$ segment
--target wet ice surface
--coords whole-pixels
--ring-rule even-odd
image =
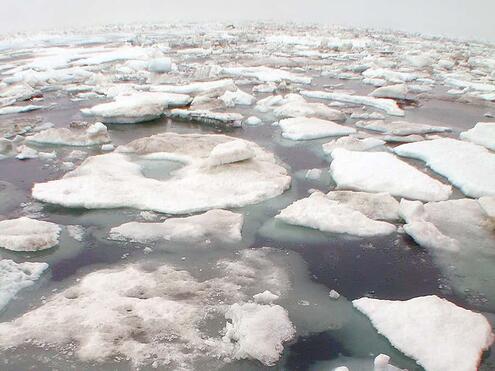
[[[327,193],[337,186],[328,173],[332,159],[321,147],[333,139],[301,124],[299,129],[308,140],[294,141],[283,135],[279,120],[302,117],[335,120],[353,136],[336,143],[359,143],[357,139],[404,135],[402,131],[386,130],[396,121],[451,128],[452,132],[421,133],[423,139],[456,138],[480,122],[495,122],[487,113],[495,113],[492,46],[386,33],[367,34],[363,31],[263,24],[228,27],[224,25],[137,26],[67,34],[54,34],[32,38],[0,40],[0,109],[37,105],[45,108],[0,116],[0,161],[0,220],[27,217],[61,225],[58,245],[42,251],[16,252],[0,249],[1,260],[49,263],[41,278],[16,293],[0,314],[0,329],[13,337],[4,343],[17,347],[2,351],[2,370],[69,368],[103,370],[142,368],[252,370],[269,368],[297,370],[326,369],[347,365],[351,370],[370,369],[375,355],[388,354],[394,367],[421,370],[420,366],[391,345],[349,301],[367,296],[378,299],[401,300],[435,294],[467,309],[483,313],[493,325],[495,309],[493,220],[476,208],[476,215],[456,206],[477,201],[427,205],[430,220],[443,234],[458,241],[458,254],[420,246],[402,230],[404,220],[386,219],[398,232],[368,238],[326,232],[285,223],[273,217],[298,200],[306,199],[314,189]],[[256,197],[228,210],[243,215],[241,237],[221,223],[179,221],[179,231],[173,218],[186,218],[196,214],[173,215],[129,208],[71,208],[37,201],[30,196],[33,185],[59,179],[81,165],[85,158],[113,151],[100,145],[110,139],[113,149],[138,139],[166,132],[184,134],[222,134],[254,143],[277,158],[292,178],[290,189],[272,193],[252,204]],[[254,166],[251,151],[237,142],[226,142],[227,147],[201,154],[208,177],[217,168]],[[165,156],[126,155],[140,168],[144,177],[168,184],[186,166]],[[87,128],[101,117],[83,116],[81,110],[113,102],[105,115],[115,122],[152,121],[135,124],[108,124],[103,140],[88,140]],[[103,292],[86,287],[84,283],[106,274],[128,276],[130,264],[151,281],[130,280],[128,288],[102,283]],[[158,226],[160,238],[135,238],[135,231],[118,241],[110,239],[110,230],[128,223],[155,223],[150,230]],[[107,337],[96,338],[98,301],[106,303],[127,327],[107,317]],[[448,187],[450,182],[420,161],[404,157],[400,159]],[[77,300],[69,307],[74,317],[88,320],[80,334],[64,317],[63,300]],[[35,151],[37,158],[21,161],[14,157],[23,144]],[[253,303],[253,297],[268,290],[279,298],[272,303]],[[383,120],[380,133],[354,123],[370,119]],[[481,370],[491,370],[495,365],[492,352],[484,355]],[[389,152],[399,143],[389,142],[365,152]],[[42,335],[51,328],[45,317],[58,320],[50,341]],[[11,322],[28,312],[34,327]],[[125,96],[141,97],[142,111],[127,103]],[[132,187],[125,190],[139,196],[161,197]],[[468,198],[455,185],[450,199]],[[494,170],[481,168],[491,161],[478,161],[479,172],[489,175]],[[195,123],[182,105],[192,101]],[[253,115],[263,123],[255,127],[245,121]],[[359,209],[373,220],[369,206],[363,203]],[[171,317],[155,311],[150,297]],[[320,169],[319,176],[305,177],[308,169]],[[372,96],[368,95],[381,85],[392,87]],[[267,316],[272,319],[269,335],[264,330]],[[168,275],[156,274],[160,266],[168,267]],[[101,345],[107,353],[99,358],[96,345]],[[329,296],[331,289],[342,295],[338,300]],[[236,238],[221,238],[222,229]],[[227,187],[237,201],[236,187]],[[148,290],[140,299],[135,291]],[[178,105],[181,111],[174,116],[171,112]],[[114,193],[123,192],[116,182]],[[274,249],[264,254],[264,245]],[[51,308],[59,314],[48,317]],[[250,193],[247,186],[238,194]],[[175,312],[177,305],[188,310]],[[163,288],[154,292],[156,282]],[[80,297],[72,294],[79,287]]]

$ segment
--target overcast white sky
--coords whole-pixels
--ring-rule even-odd
[[[43,0],[0,0],[0,33],[49,29],[71,26],[84,26],[107,23],[192,20],[197,21],[212,21],[267,20],[313,22],[381,28],[389,28],[431,34],[439,34],[466,39],[477,39],[495,42],[495,0],[298,0],[245,0],[241,2],[233,0]]]

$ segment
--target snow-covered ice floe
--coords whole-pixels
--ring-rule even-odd
[[[195,94],[200,94],[221,89],[224,90],[233,90],[236,88],[234,83],[232,79],[224,79],[220,80],[201,82],[195,82],[183,85],[154,85],[150,87],[150,92],[157,92],[192,95]]]
[[[128,95],[117,96],[114,102],[100,104],[90,108],[81,109],[82,115],[93,117],[97,120],[103,123],[123,124],[144,122],[156,119],[162,116],[166,108],[180,107],[189,105],[193,99],[190,96],[181,94],[150,92],[141,92]]]
[[[257,100],[251,95],[239,89],[235,91],[227,91],[221,96],[219,98],[225,105],[227,107],[233,107],[238,105],[245,106],[253,105]]]
[[[259,292],[260,288],[286,296],[290,287],[287,272],[275,263],[270,248],[262,248],[255,250],[244,250],[236,260],[220,260],[212,266],[212,277],[204,280],[197,279],[188,271],[167,264],[146,268],[136,264],[96,271],[83,276],[77,283],[58,293],[54,293],[40,306],[11,321],[0,323],[0,349],[27,345],[55,348],[61,351],[71,348],[80,360],[99,363],[122,356],[136,367],[150,366],[177,369],[191,369],[206,364],[208,369],[216,369],[237,359],[257,360],[267,366],[274,365],[279,359],[285,343],[295,337],[295,329],[286,309],[277,304],[263,304],[252,302],[250,292]],[[221,333],[209,328],[223,327]]]
[[[382,220],[389,220],[393,221],[399,219],[399,202],[388,193],[373,193],[349,191],[331,191],[326,194],[327,198],[334,200],[351,208],[360,212],[368,217],[368,218]]]
[[[355,123],[357,127],[369,130],[381,132],[386,134],[395,135],[402,135],[400,136],[415,134],[425,134],[430,133],[447,132],[452,130],[447,127],[436,126],[416,123],[403,121],[396,121],[388,122],[380,120],[372,120],[370,121],[359,121]]]
[[[487,201],[491,198],[487,197],[480,200],[465,199],[451,200],[439,202],[431,202],[424,204],[418,201],[401,200],[399,213],[406,223],[403,229],[420,245],[427,248],[444,250],[463,253],[468,255],[473,249],[490,254],[494,254],[495,238],[492,228],[492,217],[486,207]]]
[[[280,195],[290,186],[290,179],[285,168],[279,165],[273,156],[254,143],[247,142],[254,154],[251,159],[239,161],[233,158],[230,163],[225,163],[226,157],[222,159],[223,166],[209,166],[209,157],[216,146],[230,142],[234,139],[223,135],[212,135],[163,133],[150,137],[138,139],[124,146],[120,146],[113,153],[90,157],[74,170],[66,174],[62,179],[36,184],[33,188],[32,194],[35,199],[68,207],[99,208],[110,208],[127,207],[152,210],[174,214],[203,211],[215,208],[237,207],[259,202]],[[146,177],[143,173],[143,167],[134,161],[135,156],[160,161],[171,161],[184,163],[184,167],[173,172],[170,179],[162,180]],[[233,155],[227,151],[225,155]]]
[[[303,117],[313,117],[333,121],[344,121],[346,117],[344,113],[336,109],[329,107],[322,103],[314,103],[308,102],[301,96],[297,94],[288,94],[280,101],[276,101],[277,105],[273,110],[273,114],[278,118]]]
[[[491,325],[483,315],[467,310],[448,301],[432,295],[401,301],[382,300],[369,298],[356,299],[352,302],[355,307],[369,318],[377,331],[388,339],[393,346],[414,359],[428,371],[459,371],[476,370],[481,359],[482,353],[490,347],[494,340]]]
[[[58,244],[60,229],[59,225],[49,222],[36,220],[25,217],[15,219],[0,221],[0,246],[8,250],[17,251],[35,251],[48,249]]]
[[[341,136],[355,133],[356,129],[335,123],[331,121],[316,118],[298,117],[280,120],[279,125],[282,130],[282,136],[288,139],[295,140],[310,140],[333,136]]]
[[[234,76],[251,77],[255,78],[260,81],[267,82],[280,82],[284,80],[296,83],[306,84],[310,84],[312,80],[311,78],[300,74],[296,74],[288,71],[262,66],[256,67],[230,67],[224,68],[220,71],[227,75]]]
[[[28,137],[26,141],[35,143],[44,144],[66,145],[71,146],[89,146],[107,143],[111,141],[107,128],[104,124],[98,122],[91,125],[86,129],[53,128],[45,130]]]
[[[21,113],[28,112],[41,109],[45,107],[44,106],[36,105],[25,105],[23,106],[9,106],[0,108],[0,115],[3,115]]]
[[[479,122],[472,128],[464,132],[460,132],[460,138],[464,140],[469,141],[476,144],[481,145],[495,152],[495,123],[491,122]]]
[[[17,263],[12,260],[4,259],[0,261],[0,311],[12,300],[19,291],[34,284],[35,281],[39,279],[44,271],[48,268],[48,264],[44,263],[30,263],[32,262]]]
[[[338,148],[343,148],[352,151],[366,151],[380,147],[385,146],[385,141],[375,138],[367,138],[361,139],[351,136],[345,136],[324,144],[322,146],[323,152],[329,155],[331,155],[334,150]]]
[[[338,148],[332,151],[333,160],[330,167],[331,175],[337,184],[338,188],[371,192],[387,192],[394,196],[427,201],[438,201],[448,199],[452,191],[451,187],[443,184],[420,171],[389,153],[381,152],[356,152]]]
[[[373,107],[377,109],[382,110],[390,115],[397,116],[404,116],[404,111],[401,109],[399,107],[395,101],[391,99],[379,98],[364,96],[353,95],[342,93],[333,93],[321,91],[312,91],[304,90],[306,91],[301,91],[301,95],[311,98],[332,100],[346,103],[350,103],[363,105]]]
[[[474,197],[491,196],[495,195],[495,154],[482,146],[468,142],[447,138],[438,139],[405,144],[399,146],[394,149],[395,153],[401,156],[415,158],[426,162],[427,166],[436,172],[446,177],[451,183],[459,188],[462,192],[468,196]]]
[[[186,242],[207,243],[212,240],[228,242],[235,242],[241,240],[241,232],[243,221],[243,216],[226,210],[214,209],[202,214],[183,218],[169,218],[161,223],[149,223],[131,222],[123,224],[110,230],[110,238],[118,240],[129,240],[139,242],[148,242],[157,240],[161,240],[181,242]]]
[[[167,115],[172,118],[182,120],[191,121],[213,125],[225,125],[235,127],[240,127],[243,117],[240,113],[224,112],[214,112],[209,110],[203,109],[199,110],[189,109],[172,109]]]
[[[396,231],[395,226],[389,223],[380,221],[376,221],[370,218],[361,212],[345,203],[330,198],[320,192],[315,192],[307,198],[296,201],[278,214],[276,218],[290,224],[308,227],[325,232],[336,233],[343,233],[363,237],[377,236],[390,234]]]

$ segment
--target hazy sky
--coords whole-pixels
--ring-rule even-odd
[[[19,31],[28,31],[73,26],[85,26],[106,23],[191,20],[200,21],[230,21],[268,19],[283,21],[288,20],[382,28],[388,28],[432,34],[439,34],[461,38],[473,38],[495,42],[495,0],[307,0],[245,0],[241,2],[233,0],[180,0],[176,1],[164,0],[0,0],[0,33]]]

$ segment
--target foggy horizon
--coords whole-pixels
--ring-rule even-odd
[[[447,8],[445,2],[420,0],[409,4],[397,3],[386,0],[379,0],[371,2],[363,0],[351,0],[345,3],[329,2],[318,0],[311,0],[303,3],[292,0],[282,2],[277,0],[268,3],[260,0],[255,0],[247,4],[232,3],[224,0],[205,2],[194,0],[186,4],[173,4],[168,1],[142,0],[137,7],[133,1],[126,0],[119,3],[118,8],[107,0],[101,1],[92,0],[86,1],[76,0],[68,4],[62,0],[53,0],[48,2],[51,6],[47,7],[47,2],[39,0],[28,0],[21,3],[13,0],[7,0],[0,18],[0,34],[21,32],[46,31],[54,29],[79,28],[109,24],[138,23],[216,22],[226,22],[261,21],[311,23],[349,27],[371,28],[385,30],[394,30],[436,36],[444,36],[464,40],[474,40],[495,42],[495,28],[491,24],[491,14],[495,14],[495,3],[484,0],[476,0],[468,3],[461,0],[450,1]]]

